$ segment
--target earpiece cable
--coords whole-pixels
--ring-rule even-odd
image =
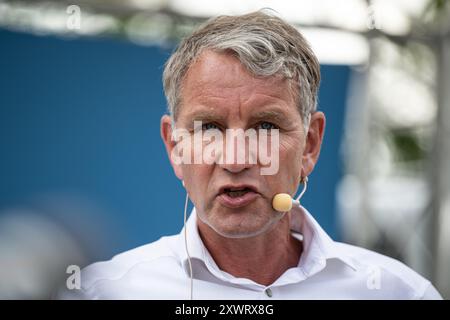
[[[185,245],[185,249],[188,259],[189,268],[190,272],[190,300],[193,300],[193,275],[191,259],[188,248],[187,235],[186,220],[187,222],[187,211],[188,201],[189,199],[187,191],[186,192],[186,197],[184,211],[184,227]]]
[[[303,189],[296,199],[295,200],[295,201],[299,201],[303,195],[306,191],[307,187],[308,177],[304,177],[302,182],[303,184]]]

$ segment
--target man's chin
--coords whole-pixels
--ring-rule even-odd
[[[245,217],[239,216],[235,214],[231,214],[225,217],[222,214],[220,219],[206,219],[208,220],[200,219],[218,234],[226,238],[234,238],[234,239],[255,237],[269,230],[270,228],[277,220],[268,218],[263,221],[259,220],[259,222],[255,224],[255,219],[262,219],[259,217],[250,217],[252,216]]]
[[[253,229],[241,230],[243,229],[238,230],[231,228],[226,228],[216,227],[212,226],[215,232],[223,237],[233,239],[241,239],[254,237],[264,233],[265,229],[266,228]]]

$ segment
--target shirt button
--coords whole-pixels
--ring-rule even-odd
[[[265,293],[269,298],[273,296],[272,290],[269,288],[268,287],[265,291]]]

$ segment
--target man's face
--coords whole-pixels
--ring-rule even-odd
[[[226,129],[279,129],[279,169],[274,175],[261,175],[261,164],[216,163],[210,164],[172,164],[178,177],[183,180],[201,221],[223,236],[228,237],[245,237],[257,235],[267,230],[282,217],[272,207],[272,199],[276,193],[288,193],[294,196],[302,176],[309,174],[317,159],[318,154],[311,160],[311,151],[315,152],[308,141],[297,105],[288,81],[279,77],[257,78],[250,74],[241,64],[238,59],[229,54],[205,51],[187,72],[181,94],[181,103],[175,127],[194,131],[194,121],[202,121],[204,131],[211,128],[217,129],[224,133]],[[176,144],[170,140],[171,131],[170,120],[167,116],[162,118],[162,133],[169,155]],[[322,139],[323,121],[321,127],[317,129],[320,136],[313,139],[320,145]]]

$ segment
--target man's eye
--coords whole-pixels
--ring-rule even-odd
[[[207,131],[205,130],[219,129],[219,128],[216,124],[212,123],[204,123],[206,124],[202,124],[202,130]]]
[[[275,124],[268,122],[261,122],[257,127],[257,129],[269,130],[274,129],[278,129],[278,128]]]

